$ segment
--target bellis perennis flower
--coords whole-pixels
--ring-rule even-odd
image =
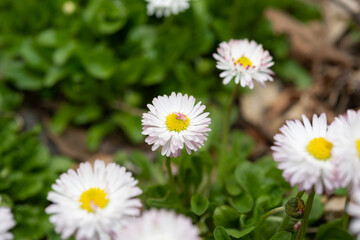
[[[217,68],[224,71],[220,73],[220,77],[224,78],[223,83],[228,84],[235,77],[235,84],[239,84],[243,87],[248,86],[252,89],[254,86],[253,79],[264,85],[266,81],[272,81],[273,72],[269,69],[274,63],[268,51],[263,49],[262,45],[258,44],[254,41],[249,41],[248,39],[238,40],[233,40],[233,39],[228,42],[222,42],[217,50],[218,53],[213,55],[217,62]]]
[[[355,188],[359,189],[360,185],[360,174],[359,176],[360,168],[360,111],[348,110],[347,113],[336,118],[329,128],[329,135],[331,140],[334,144],[333,153],[337,161],[339,172],[340,185],[343,187],[350,187],[350,189]]]
[[[199,234],[199,230],[193,225],[190,219],[185,217],[182,215],[178,215],[171,211],[165,210],[157,210],[153,209],[143,213],[143,214],[140,218],[136,219],[131,223],[127,227],[124,231],[119,234],[118,240],[158,240],[162,239],[167,240],[200,240]]]
[[[51,215],[50,220],[55,226],[55,231],[61,234],[62,239],[67,239],[74,233],[77,240],[107,240],[116,238],[116,234],[127,221],[132,217],[140,214],[141,203],[139,199],[133,198],[141,194],[141,190],[136,186],[137,182],[125,168],[113,163],[106,164],[102,161],[96,160],[93,167],[88,162],[80,164],[80,167],[75,171],[71,169],[66,173],[62,174],[52,187],[53,191],[49,192],[48,198],[53,204],[46,208],[46,212]]]
[[[10,208],[4,207],[0,207],[0,240],[8,240],[13,239],[13,234],[8,231],[15,226],[15,223],[13,215],[11,212]],[[0,204],[1,202],[1,196],[0,198]]]
[[[149,16],[154,15],[157,17],[161,17],[163,16],[167,17],[172,14],[176,15],[179,13],[184,11],[189,8],[190,4],[189,5],[189,0],[145,0],[148,2],[147,7],[147,13]]]
[[[207,138],[207,132],[211,130],[208,127],[211,122],[210,118],[207,117],[210,113],[204,112],[205,106],[200,102],[195,105],[195,98],[186,94],[184,96],[180,93],[176,94],[173,92],[170,96],[164,95],[153,99],[152,104],[147,105],[150,110],[148,113],[144,113],[142,121],[143,129],[142,135],[149,135],[145,140],[149,145],[153,145],[152,150],[154,151],[160,147],[162,147],[161,154],[170,157],[177,157],[181,155],[181,150],[185,147],[188,153],[191,154],[191,151],[197,151],[204,143]]]
[[[281,133],[275,136],[275,146],[272,147],[274,160],[278,162],[278,168],[283,170],[283,177],[293,186],[298,184],[300,191],[305,190],[309,192],[314,187],[316,194],[322,194],[324,189],[330,194],[338,185],[336,177],[336,170],[334,160],[332,153],[333,143],[329,140],[328,136],[326,115],[321,113],[320,117],[314,114],[311,124],[308,118],[303,115],[303,124],[299,120],[291,121],[287,121],[285,125],[279,129]]]

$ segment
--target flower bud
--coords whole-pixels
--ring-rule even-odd
[[[294,232],[296,232],[300,230],[301,225],[301,221],[300,220],[298,221],[297,222],[293,227],[294,229]]]
[[[286,213],[290,216],[294,218],[299,219],[303,218],[304,211],[305,207],[305,205],[302,199],[298,198],[292,198],[286,203],[285,208]]]

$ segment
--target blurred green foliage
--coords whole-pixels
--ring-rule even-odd
[[[62,172],[73,166],[73,162],[66,158],[58,156],[51,156],[47,149],[39,140],[40,128],[37,127],[30,131],[19,133],[21,124],[10,114],[2,114],[0,117],[0,147],[0,195],[3,199],[2,204],[10,206],[15,216],[16,226],[12,231],[14,235],[15,239],[42,239],[48,235],[53,234],[53,227],[49,222],[44,210],[48,204],[46,197],[51,185],[59,175]]]
[[[269,50],[274,57],[276,74],[300,87],[308,87],[311,81],[306,71],[298,64],[289,58],[289,44],[284,36],[275,36],[272,32],[271,25],[263,16],[263,11],[269,7],[276,7],[289,12],[301,20],[305,21],[320,17],[318,9],[299,0],[274,0],[240,1],[228,0],[223,1],[209,0],[192,1],[190,9],[176,16],[160,19],[146,16],[146,2],[142,0],[94,0],[88,1],[76,0],[72,1],[58,0],[41,2],[34,0],[17,1],[3,0],[0,4],[0,61],[1,83],[11,87],[18,92],[33,92],[39,101],[55,100],[63,102],[52,118],[52,130],[57,133],[63,132],[69,124],[91,126],[88,136],[88,147],[96,150],[102,138],[115,129],[120,128],[134,144],[143,140],[140,129],[140,117],[130,113],[132,109],[143,108],[154,97],[176,90],[208,101],[214,92],[223,91],[228,92],[230,88],[221,89],[221,84],[212,54],[221,41],[227,41],[232,38],[247,38],[256,40]]]

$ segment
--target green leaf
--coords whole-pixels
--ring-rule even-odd
[[[116,59],[113,52],[108,48],[104,46],[100,45],[99,47],[93,48],[91,49],[88,47],[77,48],[78,55],[82,63],[88,74],[96,78],[104,80],[108,79],[114,75],[116,68]]]
[[[303,67],[293,60],[287,60],[284,62],[280,62],[275,65],[274,64],[274,69],[277,74],[282,78],[288,81],[293,81],[295,85],[299,88],[306,88],[310,86],[312,82],[312,79],[309,73]]]
[[[69,38],[66,33],[55,29],[47,29],[40,33],[36,38],[36,43],[37,43],[42,46],[49,47],[55,47],[62,44],[65,41]]]
[[[37,194],[42,190],[44,186],[41,178],[37,175],[27,175],[17,181],[12,187],[11,192],[12,190],[12,195],[15,200],[24,200]]]
[[[66,71],[62,68],[55,66],[51,66],[47,71],[46,76],[45,74],[44,84],[46,87],[50,87],[54,85],[61,79],[66,75]]]
[[[241,230],[235,229],[231,229],[227,228],[226,230],[228,234],[232,237],[236,238],[240,238],[247,235],[252,232],[255,228],[255,226],[249,226],[251,227],[247,227]]]
[[[266,208],[273,208],[281,204],[283,198],[284,192],[284,191],[281,187],[276,184],[274,184],[264,185],[263,190],[264,194],[269,197],[269,200],[266,205]]]
[[[53,53],[53,54],[52,58],[55,65],[61,66],[65,64],[74,52],[77,46],[75,42],[73,41],[71,41],[66,44],[66,45],[56,49]]]
[[[347,188],[337,188],[336,190],[335,188],[334,194],[340,196],[346,196],[348,193]]]
[[[14,206],[14,211],[15,219],[17,223],[16,227],[11,231],[14,235],[14,239],[43,239],[46,232],[50,231],[53,227],[48,220],[48,215],[45,214],[43,207],[39,206],[34,206],[26,204],[27,205],[21,204]],[[36,219],[36,221],[33,220]]]
[[[4,194],[0,194],[0,198],[1,202],[0,203],[0,207],[2,207],[13,208],[13,202],[9,196]]]
[[[73,167],[74,166],[74,162],[70,159],[66,157],[59,156],[56,156],[52,157],[49,167],[52,171],[57,172],[64,172]]]
[[[251,152],[254,147],[255,143],[253,139],[243,132],[238,130],[234,130],[231,134],[232,150],[234,154],[238,160],[245,160],[249,156]]]
[[[13,110],[19,106],[22,101],[23,97],[22,93],[12,90],[4,85],[2,84],[0,84],[0,112]],[[0,151],[1,153],[1,149]]]
[[[130,156],[131,161],[134,163],[135,167],[134,171],[138,176],[147,179],[158,180],[163,176],[157,172],[157,168],[156,168],[148,157],[141,151],[133,151],[131,155]]]
[[[39,90],[42,86],[42,80],[39,76],[32,72],[27,69],[25,63],[21,61],[13,61],[5,62],[2,67],[2,72],[4,79],[10,79],[18,89],[23,90]]]
[[[148,62],[143,59],[139,59],[139,57],[128,57],[130,58],[124,60],[119,63],[118,68],[118,72],[119,76],[122,80],[122,84],[127,85],[132,84],[138,82],[142,80],[142,75],[143,75],[147,68],[147,63]],[[126,78],[122,77],[126,75]]]
[[[318,220],[323,216],[324,210],[324,205],[321,201],[321,197],[319,195],[315,195],[313,202],[311,211],[309,216],[309,220],[310,222],[314,222]],[[305,200],[304,201],[305,203]]]
[[[129,139],[135,143],[139,143],[143,141],[143,137],[141,133],[141,127],[142,129],[141,122],[141,117],[139,116],[135,116],[121,112],[117,112],[112,116],[111,121],[122,128],[122,129],[126,134],[129,138]]]
[[[106,122],[101,122],[103,123],[96,124],[91,127],[88,131],[86,140],[87,146],[90,150],[96,150],[99,146],[103,138],[108,134],[113,131],[115,127],[113,124]]]
[[[319,227],[318,232],[315,238],[315,240],[340,240],[338,239],[345,240],[354,240],[354,237],[350,234],[342,227],[342,223],[341,219],[335,221],[324,224]]]
[[[215,240],[231,240],[229,236],[224,227],[220,226],[217,226],[214,231],[214,234]]]
[[[236,181],[235,176],[232,172],[232,175],[231,173],[224,176],[225,180],[225,186],[228,193],[233,196],[236,196],[242,193],[242,189],[238,182]]]
[[[272,236],[270,240],[291,240],[292,234],[289,232],[283,231],[281,232],[276,233],[273,237]]]
[[[175,209],[181,206],[181,199],[180,199],[178,194],[175,192],[171,190],[168,190],[164,196],[156,198],[152,197],[148,197],[146,198],[146,202],[149,206],[159,208],[170,208]],[[150,194],[153,189],[151,188],[147,190],[147,195]]]
[[[49,65],[48,61],[46,60],[45,59],[34,45],[32,40],[30,39],[26,39],[23,43],[20,48],[20,53],[23,58],[26,62],[27,64],[33,68],[38,69],[45,70]]]
[[[244,162],[237,165],[235,172],[236,179],[238,182],[242,187],[247,192],[251,194],[253,198],[256,198],[262,194],[262,188],[263,184],[262,179],[262,173],[260,169],[255,164],[248,162]]]
[[[90,123],[95,121],[99,119],[102,115],[102,111],[103,111],[99,105],[93,104],[87,104],[89,105],[81,106],[76,106],[75,109],[76,113],[73,117],[74,124],[75,123],[81,125]]]
[[[240,196],[231,198],[229,202],[230,202],[231,206],[241,213],[246,213],[251,211],[253,207],[254,203],[254,201],[251,195],[247,193],[242,193]]]
[[[103,14],[99,14],[98,27],[98,31],[101,33],[106,34],[110,34],[114,33],[119,30],[125,25],[127,18],[127,12],[124,4],[120,1],[105,1],[104,12]]]
[[[239,213],[234,209],[228,206],[224,205],[220,206],[218,206],[214,211],[213,216],[214,224],[217,225],[231,228],[232,227],[236,228],[237,226],[238,228],[238,223]]]
[[[60,108],[56,113],[52,120],[51,121],[51,125],[50,123],[51,130],[57,134],[61,134],[66,128],[71,120],[73,116],[76,112],[74,107],[68,104],[63,104]]]
[[[208,209],[209,203],[208,199],[207,199],[202,196],[198,194],[196,194],[191,197],[191,210],[196,214],[200,216],[201,215]]]
[[[202,164],[201,158],[197,160],[197,159],[189,157],[190,156],[183,156],[180,163],[179,176],[179,183],[180,183],[185,186],[189,186],[194,185],[196,188],[201,183],[203,171],[204,164]]]
[[[123,3],[119,1],[112,1],[92,0],[88,5],[83,13],[83,17],[86,23],[93,29],[98,32],[102,34],[110,34],[114,33],[123,27],[126,21],[127,17],[127,12],[125,7]]]
[[[166,74],[164,66],[160,64],[151,64],[148,68],[145,74],[145,76],[142,80],[142,84],[146,86],[157,84],[161,82],[165,78],[165,74]]]

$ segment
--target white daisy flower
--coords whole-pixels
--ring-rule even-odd
[[[299,191],[306,190],[308,193],[314,187],[316,194],[322,194],[324,189],[329,195],[338,185],[336,175],[336,170],[335,161],[332,153],[333,143],[329,141],[328,136],[326,115],[324,113],[319,116],[314,115],[311,124],[308,118],[303,115],[303,123],[299,120],[291,121],[287,121],[285,125],[280,128],[280,134],[275,135],[275,140],[273,148],[272,146],[274,160],[278,162],[278,168],[283,170],[283,177],[293,186],[299,183]]]
[[[357,235],[357,239],[359,240],[360,238],[360,190],[359,192],[360,189],[356,189],[358,190],[353,195],[350,202],[349,203],[346,208],[347,213],[351,216],[352,216],[352,219],[349,224],[349,232],[350,232],[355,235]]]
[[[344,187],[356,188],[360,187],[360,175],[358,174],[360,171],[360,111],[348,110],[346,114],[336,117],[333,123],[329,127],[329,136],[332,142],[334,143],[333,154],[337,160],[340,183],[341,186]]]
[[[127,227],[123,232],[120,232],[118,240],[157,240],[161,239],[168,240],[166,239],[177,240],[200,240],[199,234],[199,230],[192,224],[192,220],[182,215],[176,215],[173,211],[163,210],[165,209],[157,210],[153,209],[143,213],[143,214],[140,218],[136,219],[131,223]]]
[[[163,16],[167,17],[171,15],[172,14],[176,15],[179,13],[184,11],[190,7],[189,0],[146,0],[147,4],[147,14],[150,16],[154,15],[159,18]]]
[[[11,212],[10,208],[6,207],[0,207],[0,240],[8,240],[13,239],[13,234],[8,231],[13,228],[15,225],[15,223],[13,215]],[[1,196],[0,198],[0,204],[1,202]]]
[[[206,117],[210,114],[207,112],[204,113],[205,106],[200,102],[195,105],[195,99],[193,96],[183,95],[179,92],[177,95],[173,92],[170,96],[165,95],[153,99],[152,104],[148,104],[147,107],[151,110],[147,113],[144,113],[142,121],[143,129],[142,135],[149,135],[145,140],[149,145],[153,144],[152,149],[154,151],[160,147],[162,147],[161,154],[170,157],[177,157],[181,155],[181,151],[185,145],[186,150],[190,155],[192,150],[197,151],[204,143],[207,138],[207,132],[212,130],[208,127],[211,122],[210,118]]]
[[[76,240],[102,240],[115,239],[116,234],[123,225],[131,218],[140,214],[139,209],[142,205],[139,199],[133,198],[141,194],[142,191],[136,186],[137,182],[125,168],[113,163],[106,164],[102,161],[96,160],[93,167],[89,162],[81,163],[77,171],[70,169],[67,173],[63,173],[52,187],[53,191],[48,193],[48,198],[53,204],[46,208],[46,212],[51,215],[49,221],[55,225],[55,231],[61,234],[62,239],[66,239],[74,234]]]
[[[269,69],[274,63],[268,51],[263,49],[262,45],[258,44],[254,41],[249,41],[248,39],[236,40],[231,39],[229,42],[222,42],[217,50],[218,54],[213,54],[213,56],[217,61],[217,68],[224,71],[220,73],[220,77],[224,79],[223,84],[228,84],[235,77],[235,84],[239,84],[243,87],[247,86],[251,89],[254,87],[253,78],[264,86],[266,81],[273,81],[272,74],[273,76],[273,71]]]

